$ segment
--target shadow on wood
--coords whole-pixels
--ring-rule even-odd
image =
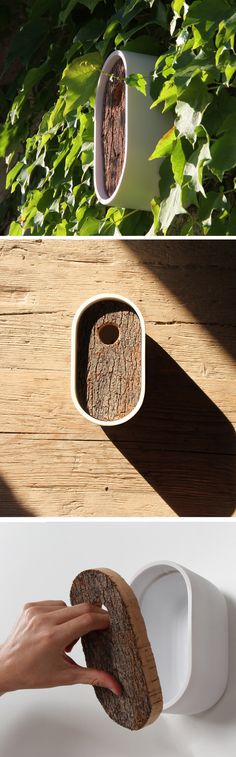
[[[234,512],[236,495],[235,436],[232,425],[220,410],[168,354],[151,338],[147,336],[146,373],[146,394],[143,405],[137,416],[127,423],[117,427],[104,427],[104,432],[131,464],[148,482],[178,516],[229,516]]]
[[[236,359],[236,265],[235,242],[228,240],[189,240],[174,241],[170,239],[163,241],[140,241],[130,240],[126,242],[128,246],[157,279],[185,305],[193,316],[193,320],[203,325],[213,336],[216,341],[231,355]]]
[[[9,486],[1,476],[0,478],[0,517],[32,517],[33,513],[28,509],[24,508],[24,507],[16,498]]]

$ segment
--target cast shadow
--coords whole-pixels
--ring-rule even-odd
[[[27,508],[27,509],[17,500],[11,489],[4,479],[0,476],[0,517],[33,517],[34,514]]]
[[[195,321],[204,326],[214,338],[232,357],[236,359],[236,250],[235,241],[229,240],[210,240],[198,238],[200,240],[145,240],[145,242],[132,240],[126,241],[127,245],[159,281],[164,284],[193,315]]]
[[[146,341],[146,392],[143,406],[135,417],[123,425],[111,427],[103,427],[104,432],[130,463],[175,512],[178,516],[230,516],[234,512],[236,496],[236,474],[235,457],[236,445],[234,429],[228,420],[220,410],[182,369],[153,339],[147,336]]]
[[[236,603],[232,597],[226,596],[227,605],[228,607],[229,629],[229,677],[227,686],[224,694],[220,701],[215,706],[205,713],[198,715],[197,718],[204,719],[208,723],[216,727],[223,724],[225,725],[236,722],[236,710],[235,706],[236,698],[236,647],[235,643],[236,627]]]

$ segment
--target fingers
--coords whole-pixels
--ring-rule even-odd
[[[23,609],[26,610],[32,608],[39,608],[46,609],[51,607],[55,610],[58,608],[67,607],[66,603],[64,601],[58,600],[47,600],[43,601],[26,603]]]
[[[65,678],[67,678],[69,683],[76,683],[89,685],[96,686],[109,689],[111,691],[118,697],[122,692],[122,687],[120,683],[109,673],[105,671],[89,668],[84,668],[80,666],[73,664],[71,666],[70,662],[71,658],[68,658],[68,671],[65,672]]]
[[[82,603],[74,606],[67,606],[65,602],[61,601],[45,601],[25,604],[23,609],[25,613],[29,613],[33,615],[39,614],[44,615],[46,620],[48,614],[51,614],[50,620],[56,625],[67,622],[69,620],[80,616],[85,613],[94,612],[105,614],[108,612],[99,606],[86,603]]]
[[[86,603],[83,603],[70,607],[61,608],[55,611],[52,619],[54,623],[59,624],[67,622],[88,613],[95,613],[104,615],[108,615],[107,611],[96,605]]]
[[[64,649],[70,645],[74,640],[94,630],[105,630],[109,626],[110,622],[108,613],[104,612],[98,612],[94,611],[87,612],[65,623],[60,624],[57,628],[57,632],[59,641],[63,646]]]
[[[121,694],[122,688],[119,682],[110,674],[105,671],[95,669],[79,667],[81,668],[78,672],[78,682],[82,684],[86,684],[110,689],[113,693],[117,695]]]

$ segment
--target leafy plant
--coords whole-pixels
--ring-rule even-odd
[[[11,214],[10,235],[112,235],[118,232],[123,235],[170,234],[232,235],[236,233],[236,139],[234,132],[236,109],[236,64],[235,41],[236,21],[235,0],[175,0],[171,3],[164,0],[114,0],[27,0],[27,21],[12,40],[5,63],[5,70],[17,59],[18,69],[16,79],[5,87],[3,73],[0,100],[5,118],[0,129],[0,156],[5,158],[7,166],[6,186],[10,194],[0,207],[0,222],[6,234],[8,230],[9,206]],[[95,90],[103,62],[114,47],[151,53],[157,58],[151,86],[152,108],[173,109],[173,127],[158,143],[149,160],[162,159],[159,194],[151,201],[150,213],[128,209],[106,208],[98,203],[93,189],[93,125]],[[140,89],[140,97],[145,95],[146,83],[138,74],[127,83]]]

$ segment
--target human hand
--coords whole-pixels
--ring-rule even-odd
[[[81,604],[69,607],[62,601],[49,601],[30,603],[25,605],[16,626],[5,643],[0,648],[0,693],[21,689],[42,688],[70,685],[78,683],[95,685],[107,688],[117,695],[121,694],[121,686],[112,675],[104,671],[86,668],[77,665],[67,653],[71,650],[80,637],[94,630],[105,630],[110,624],[108,612],[95,605]]]

